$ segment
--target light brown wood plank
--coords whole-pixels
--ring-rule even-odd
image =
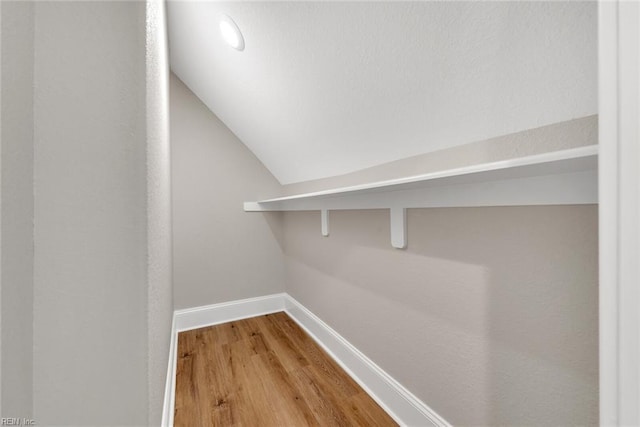
[[[335,393],[327,393],[325,389],[319,385],[317,380],[304,369],[300,369],[291,373],[302,395],[309,405],[320,425],[325,426],[347,426],[351,424],[350,420],[345,414],[340,405],[339,399]]]
[[[188,336],[179,337],[179,341],[177,377],[189,378],[188,382],[176,383],[176,403],[175,412],[176,416],[183,413],[192,414],[193,426],[207,426],[211,418],[209,400],[210,389],[207,382],[200,381],[197,379],[207,376],[205,372],[207,361],[206,353],[202,349],[202,334],[197,332]]]
[[[307,403],[302,397],[291,377],[280,362],[277,355],[273,352],[269,352],[252,358],[262,379],[267,386],[267,393],[271,394],[270,402],[273,406],[272,410],[280,417],[280,425],[305,425],[314,426],[318,425],[314,415]]]
[[[258,419],[262,425],[274,426],[279,424],[278,414],[273,411],[273,403],[263,397],[269,393],[269,388],[261,374],[253,365],[251,347],[246,341],[239,341],[230,344],[232,356],[232,377],[231,379],[237,399],[230,401],[233,410],[236,415],[234,425],[242,426],[253,425]]]
[[[261,324],[261,327],[267,337],[269,346],[278,356],[287,371],[298,369],[308,365],[307,355],[303,352],[295,345],[290,337],[278,327],[278,320],[281,315],[286,316],[283,312],[264,316],[264,320]]]
[[[352,378],[345,374],[336,362],[323,350],[288,316],[284,313],[278,313],[269,316],[269,320],[277,325],[283,332],[294,344],[298,351],[306,355],[309,362],[306,367],[314,372],[316,376],[329,381],[333,383],[333,392],[340,392],[342,397],[351,396],[356,394],[362,390]]]
[[[373,406],[368,404],[371,400],[371,397],[363,391],[362,391],[357,394],[348,398],[345,402],[348,407],[345,411],[357,425],[361,425],[381,427],[387,426],[386,419],[389,415],[378,405]]]
[[[178,340],[178,355],[176,381],[175,426],[396,426],[395,422],[285,313],[278,313],[180,333]]]

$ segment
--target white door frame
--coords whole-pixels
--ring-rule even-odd
[[[626,0],[615,1],[599,0],[599,195],[600,295],[600,424],[606,426],[640,426],[640,149],[639,145],[640,125],[640,3]]]

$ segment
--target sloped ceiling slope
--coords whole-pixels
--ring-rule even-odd
[[[243,141],[283,184],[327,177],[345,173],[415,155],[597,113],[597,23],[596,2],[168,2],[171,70]],[[218,25],[220,13],[230,15],[244,34],[246,47],[242,53],[231,48],[221,38]]]

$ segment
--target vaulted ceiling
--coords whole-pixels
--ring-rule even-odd
[[[597,21],[596,2],[199,2],[168,1],[170,57],[172,71],[246,144],[282,184],[337,175],[419,154],[597,113]],[[218,22],[220,14],[230,15],[244,34],[245,51],[234,50],[221,39]]]

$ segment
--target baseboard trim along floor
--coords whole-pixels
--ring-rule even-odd
[[[284,311],[297,323],[396,421],[401,425],[412,426],[451,426],[448,422],[410,392],[339,334],[291,296],[285,293],[271,295],[175,311],[174,316],[162,422],[163,427],[172,426],[174,410],[177,337],[179,332],[277,312]]]

